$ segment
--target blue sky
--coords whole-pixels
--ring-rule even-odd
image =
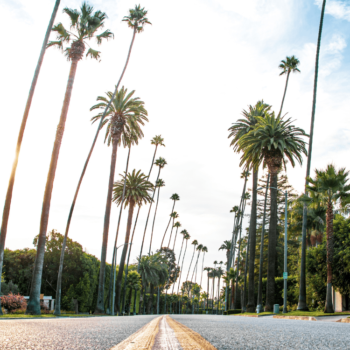
[[[224,253],[217,251],[222,241],[229,238],[232,225],[231,207],[238,204],[242,185],[240,177],[239,158],[229,147],[227,130],[247,106],[261,99],[279,109],[286,77],[280,77],[278,65],[286,56],[296,55],[300,60],[300,74],[291,75],[284,109],[297,125],[309,132],[311,111],[315,54],[320,12],[320,0],[247,0],[238,4],[230,0],[180,0],[175,3],[146,0],[140,4],[149,10],[149,18],[153,24],[137,37],[129,66],[123,82],[127,88],[136,90],[136,95],[146,102],[150,121],[145,128],[145,138],[132,150],[131,167],[148,171],[153,149],[149,139],[161,133],[167,146],[157,153],[169,162],[162,175],[166,185],[162,190],[155,230],[157,240],[163,234],[171,207],[170,195],[176,192],[182,197],[177,207],[182,225],[196,240],[210,248],[206,264],[210,266],[213,260],[225,260]],[[102,62],[83,59],[79,64],[53,191],[49,227],[64,232],[68,211],[78,178],[95,130],[91,125],[89,108],[95,103],[96,97],[113,88],[123,66],[132,32],[121,19],[135,3],[129,0],[112,1],[90,0],[95,8],[106,11],[109,17],[106,26],[115,33],[115,39],[102,45]],[[26,130],[17,173],[6,246],[11,249],[31,247],[34,236],[38,233],[42,200],[50,157],[69,70],[69,64],[58,50],[51,49],[46,52]],[[2,46],[8,54],[1,55],[3,112],[0,142],[2,170],[0,174],[0,201],[4,200],[19,128],[31,80],[54,1],[0,0],[0,10],[2,14],[1,31],[12,34],[2,37]],[[324,167],[330,162],[349,168],[349,121],[350,62],[349,58],[350,4],[344,1],[327,1],[321,50],[319,82],[312,167]],[[91,253],[99,257],[102,238],[102,228],[109,167],[110,150],[100,137],[80,193],[71,228],[71,237],[79,242]],[[298,192],[302,191],[306,165],[288,169],[289,180]],[[118,208],[113,206],[107,261],[111,260],[111,249],[116,227]],[[81,3],[77,0],[62,0],[56,22],[68,23],[61,10],[66,6],[77,8]],[[122,148],[118,153],[116,175],[123,171],[127,152]],[[138,249],[146,212],[143,208],[136,238],[135,253]],[[122,224],[125,230],[126,217],[124,213]]]

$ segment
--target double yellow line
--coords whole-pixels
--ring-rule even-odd
[[[192,330],[168,316],[160,316],[153,320],[119,344],[111,348],[111,350],[191,350],[215,350],[217,349],[201,336]]]

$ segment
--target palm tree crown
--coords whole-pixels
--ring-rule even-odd
[[[174,194],[169,198],[172,200],[176,201],[180,200],[180,199],[179,195],[175,193],[176,194]]]
[[[167,163],[165,159],[161,157],[159,157],[155,162],[154,164],[160,168],[160,169],[164,168],[165,165],[167,165]]]
[[[233,150],[236,152],[239,151],[238,141],[242,138],[241,137],[251,131],[255,126],[258,117],[265,117],[271,108],[271,105],[265,104],[263,100],[262,100],[257,102],[257,103],[254,107],[250,105],[248,107],[248,111],[243,110],[242,114],[245,119],[238,119],[229,129],[230,133],[228,138],[232,138],[230,145],[233,146]],[[244,173],[244,178],[246,175]]]
[[[100,45],[103,39],[109,40],[107,39],[114,37],[113,33],[109,30],[106,30],[99,35],[95,35],[98,30],[103,28],[104,22],[107,17],[105,13],[100,11],[93,12],[95,9],[84,1],[79,11],[75,9],[64,8],[63,12],[69,16],[70,20],[70,30],[75,29],[76,34],[66,30],[62,23],[55,25],[52,30],[53,31],[57,32],[57,40],[48,42],[47,47],[55,46],[63,50],[64,44],[68,44],[72,41],[71,47],[68,47],[64,50],[68,60],[79,61],[82,57],[85,50],[85,44],[88,45],[86,41],[96,36],[97,44]],[[89,49],[86,55],[97,60],[100,59],[100,51]]]
[[[148,121],[147,116],[147,112],[144,106],[144,102],[137,98],[132,97],[135,91],[132,91],[127,94],[127,90],[123,86],[116,94],[102,124],[101,128],[108,123],[105,137],[105,141],[108,140],[108,146],[113,142],[120,144],[122,139],[125,147],[131,141],[137,144],[139,138],[143,138],[143,133],[140,125],[144,125],[144,121]],[[105,94],[109,97],[97,96],[97,101],[101,101],[101,102],[91,107],[90,110],[100,109],[104,111],[113,95],[112,91]],[[102,111],[91,119],[93,123],[100,119],[104,113]]]
[[[132,28],[139,33],[143,31],[144,29],[144,25],[147,24],[151,24],[151,22],[145,17],[149,11],[145,11],[145,9],[140,7],[140,5],[135,5],[135,8],[129,10],[129,16],[124,16],[123,21],[127,22],[129,27]]]
[[[151,140],[151,144],[157,146],[164,146],[165,148],[164,140],[165,139],[160,136],[162,135],[157,135]]]
[[[125,207],[131,202],[139,205],[140,207],[144,202],[144,204],[152,202],[152,198],[151,194],[154,187],[152,183],[147,180],[148,177],[141,172],[141,170],[136,171],[135,169],[130,173],[128,173],[126,178],[125,193],[124,202],[125,200]],[[113,189],[113,199],[118,205],[121,204],[123,193],[124,183],[125,179],[125,175],[121,175],[121,180],[115,183]]]
[[[156,182],[155,187],[164,187],[165,186],[165,182],[161,179],[158,179]]]
[[[294,55],[290,57],[286,57],[286,59],[281,61],[281,63],[279,66],[280,69],[282,69],[282,71],[280,74],[280,75],[287,74],[291,72],[300,72],[299,68],[298,70],[298,66],[300,63],[299,58],[298,60]]]
[[[264,164],[274,173],[280,170],[282,162],[285,168],[285,156],[294,168],[296,159],[302,165],[302,152],[307,156],[307,151],[305,147],[306,143],[302,137],[308,136],[303,129],[293,126],[290,118],[285,120],[281,117],[276,118],[274,113],[264,116],[266,118],[258,117],[258,122],[255,128],[241,138],[238,143],[238,150],[243,150],[244,152],[242,156],[240,165],[246,164],[246,166],[253,165],[256,169],[264,159]]]

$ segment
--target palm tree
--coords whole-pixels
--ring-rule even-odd
[[[171,214],[173,213],[175,207],[176,201],[180,200],[180,198],[178,194],[174,193],[170,198],[172,201],[173,199],[173,205],[172,209]],[[163,237],[161,245],[162,248],[164,240],[166,234],[172,218],[170,214],[170,216],[169,221],[164,234]]]
[[[178,213],[174,211],[175,212],[170,213],[172,214],[170,215],[173,220],[173,224],[171,228],[171,231],[168,244],[168,248],[170,245],[171,239],[174,226],[174,223],[175,219],[179,218],[179,214]]]
[[[345,170],[345,167],[338,170],[330,163],[325,170],[316,170],[316,178],[312,179],[310,176],[307,180],[311,184],[307,186],[307,190],[313,193],[321,193],[325,196],[327,204],[327,218],[326,222],[327,242],[327,290],[325,308],[325,313],[334,313],[332,298],[332,267],[334,251],[333,224],[333,205],[339,198],[343,207],[349,202],[350,196],[350,185],[348,184],[350,172]]]
[[[181,280],[183,268],[184,260],[186,253],[187,249],[187,245],[188,241],[191,237],[185,229],[186,232],[182,234],[184,234],[184,238],[186,241],[186,243],[183,257],[181,266],[179,279],[178,286],[177,294],[179,294],[179,289],[181,284]],[[180,306],[181,304],[179,299],[179,314],[181,309]]]
[[[84,2],[81,7],[80,11],[66,8],[62,11],[68,15],[71,23],[70,31],[67,31],[61,23],[54,26],[52,30],[57,32],[57,41],[50,41],[47,47],[55,46],[63,50],[64,44],[72,42],[70,47],[65,48],[65,55],[71,62],[71,66],[59,123],[57,128],[44,195],[41,215],[37,253],[33,274],[34,276],[30,294],[30,299],[27,308],[26,314],[40,314],[40,295],[41,281],[44,259],[46,235],[50,209],[51,197],[58,160],[60,149],[62,142],[74,81],[78,63],[83,57],[85,49],[86,41],[95,37],[99,46],[104,38],[107,40],[113,36],[113,33],[107,30],[98,35],[96,34],[98,30],[102,28],[107,17],[105,13],[100,11],[93,12],[93,7]],[[96,60],[100,60],[100,52],[89,48],[86,55]],[[76,34],[70,32],[74,29],[76,30]]]
[[[128,218],[123,250],[121,255],[117,279],[117,310],[120,309],[121,284],[129,241],[132,223],[133,214],[135,205],[141,206],[143,204],[151,203],[152,199],[150,195],[154,188],[153,184],[148,181],[148,177],[139,170],[139,171],[134,170],[126,175],[121,175],[122,179],[114,184],[113,189],[113,201],[120,205],[124,205],[124,209],[129,206]],[[125,198],[123,198],[123,193],[125,177],[126,177]]]
[[[218,298],[217,311],[217,315],[218,313],[219,308],[220,294],[220,282],[221,278],[224,273],[224,272],[220,265],[217,270],[218,284]],[[223,263],[222,261],[218,264],[222,265]]]
[[[254,129],[259,117],[260,118],[265,118],[268,114],[272,106],[266,104],[263,100],[258,102],[254,107],[250,105],[248,111],[243,110],[242,114],[245,119],[240,119],[229,128],[230,133],[228,138],[232,137],[231,145],[236,153],[242,150],[238,144],[242,137]],[[250,226],[249,235],[251,238],[251,242],[250,252],[251,250],[252,263],[249,267],[249,290],[247,310],[249,312],[254,312],[255,307],[254,294],[254,264],[255,258],[256,236],[257,205],[257,196],[258,174],[258,168],[253,169],[252,197],[252,201],[250,219]],[[250,170],[247,166],[245,170]]]
[[[158,147],[161,146],[165,147],[164,140],[161,136],[162,135],[155,135],[151,141],[151,144],[156,146],[155,147],[152,163],[151,166],[149,173],[150,176],[155,159],[155,158],[157,151]]]
[[[179,227],[181,227],[181,224],[178,220],[174,225],[175,228],[176,226],[176,232],[173,245],[173,251],[175,248],[176,240]]]
[[[157,211],[159,200],[160,188],[165,186],[165,182],[161,179],[158,179],[156,182],[155,187],[158,188],[158,191],[156,205],[155,210],[154,217],[152,225],[151,238],[150,240],[149,255],[151,254],[151,250],[153,235],[155,222]]]
[[[218,250],[226,250],[226,253],[227,265],[228,267],[230,256],[231,246],[231,242],[229,240],[225,240]]]
[[[307,179],[310,175],[312,152],[313,137],[316,106],[317,87],[318,79],[318,71],[320,51],[321,40],[323,24],[324,14],[325,12],[326,0],[323,0],[319,29],[317,45],[315,65],[315,71],[313,92],[312,113],[311,117],[310,134],[309,145],[308,150],[307,165],[305,187],[305,192],[307,195],[306,188],[308,184]],[[306,301],[306,238],[307,216],[307,207],[308,206],[304,205],[303,215],[302,236],[301,262],[300,268],[299,299],[297,310],[308,311],[308,307]]]
[[[216,270],[216,266],[218,263],[216,260],[213,262],[214,266],[214,267],[211,272],[212,274],[213,281],[212,290],[212,295],[213,303],[212,310],[214,314],[214,302],[215,290],[215,286]]]
[[[194,274],[197,270],[197,267],[200,253],[201,253],[203,246],[204,245],[200,244],[196,247],[196,249],[198,252],[197,257],[193,271],[192,277],[191,279],[191,283],[193,280]]]
[[[287,56],[285,60],[282,60],[280,66],[279,64],[279,68],[283,70],[282,71],[279,76],[286,74],[287,74],[285,88],[281,105],[279,113],[279,116],[281,116],[284,102],[286,94],[290,73],[300,72],[299,68],[298,70],[298,64],[299,66],[300,62],[294,55],[290,57]]]
[[[135,91],[128,92],[123,86],[117,93],[111,104],[109,109],[103,122],[102,127],[107,125],[105,138],[105,142],[107,141],[108,146],[112,145],[109,180],[104,220],[103,236],[101,256],[101,263],[99,279],[98,295],[96,309],[96,313],[104,313],[104,294],[105,272],[105,266],[108,238],[110,217],[113,186],[118,146],[123,141],[125,147],[128,139],[133,139],[136,144],[137,140],[143,137],[143,133],[140,125],[144,125],[144,121],[148,121],[147,117],[147,112],[144,107],[144,102],[139,99],[133,97]],[[107,97],[100,96],[96,99],[101,102],[91,107],[91,110],[100,109],[104,110],[108,104],[108,100],[112,98],[112,92],[106,92]],[[91,119],[93,123],[103,117],[103,111]]]
[[[37,64],[34,75],[31,85],[25,109],[22,119],[22,121],[18,136],[15,155],[7,191],[6,196],[2,219],[0,239],[0,276],[2,272],[3,257],[9,217],[13,190],[20,151],[26,125],[37,82],[46,50],[46,48],[51,31],[57,12],[61,0],[56,0],[55,4],[44,39],[43,43]],[[2,310],[0,310],[0,315],[2,314]],[[0,287],[0,295],[1,293],[1,285]]]
[[[253,166],[256,170],[262,162],[267,165],[270,175],[270,195],[271,201],[268,252],[268,270],[266,294],[266,302],[265,311],[272,311],[274,302],[275,284],[276,239],[277,235],[277,176],[282,166],[286,164],[286,157],[294,168],[295,160],[302,165],[302,153],[308,155],[305,147],[306,143],[302,137],[308,137],[303,130],[294,126],[290,118],[285,120],[283,117],[275,117],[274,112],[264,118],[259,117],[255,129],[242,137],[239,142],[239,149],[244,151],[241,160],[241,165]],[[255,257],[253,254],[253,249],[251,249],[251,261],[255,262]],[[250,243],[250,248],[255,248],[255,241],[253,247]],[[248,302],[251,306],[251,302],[249,295]],[[249,282],[251,270],[249,267]],[[251,220],[251,225],[255,224]],[[249,283],[249,292],[251,287]]]
[[[103,122],[107,112],[108,111],[113,100],[114,100],[120,84],[128,65],[132,49],[136,34],[142,32],[145,24],[151,24],[145,16],[147,15],[147,11],[146,11],[138,5],[133,9],[129,10],[130,15],[123,18],[123,20],[128,22],[129,27],[133,28],[133,34],[127,57],[124,67],[113,94],[106,107],[101,117],[96,133],[81,174],[70,209],[67,222],[64,239],[62,244],[60,262],[58,275],[56,292],[55,315],[60,315],[61,285],[66,240],[68,236],[71,221],[77,198],[80,188],[83,179],[98,137]],[[112,261],[114,262],[115,249],[113,252],[113,257]],[[112,275],[112,268],[111,270],[111,277]]]

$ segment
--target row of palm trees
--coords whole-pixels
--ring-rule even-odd
[[[254,272],[256,237],[256,211],[258,170],[261,165],[268,168],[271,204],[270,211],[270,219],[268,237],[268,260],[266,300],[265,311],[271,311],[274,303],[276,246],[277,212],[277,176],[283,166],[284,170],[288,161],[293,168],[296,162],[302,165],[302,155],[307,156],[307,168],[305,188],[305,196],[312,192],[312,188],[308,185],[311,180],[310,173],[316,102],[320,48],[326,0],[323,0],[317,45],[311,121],[310,136],[294,125],[292,119],[281,116],[291,73],[300,72],[298,66],[301,62],[294,56],[288,57],[282,61],[279,67],[282,71],[280,75],[286,75],[286,81],[281,105],[277,115],[271,110],[271,106],[261,100],[254,106],[249,106],[248,110],[243,110],[243,119],[240,119],[229,128],[231,141],[234,151],[241,154],[240,166],[253,172],[252,195],[249,231],[249,245],[246,250],[250,253],[249,264],[249,279],[247,311],[254,312],[255,308],[254,296],[255,280]],[[307,206],[305,201],[303,211],[301,272],[298,310],[308,310],[306,302],[305,264],[306,248]],[[243,216],[245,183],[240,205],[233,211],[238,214],[235,218],[234,228],[231,242],[227,241],[227,272],[235,261],[234,256],[238,234],[241,230],[240,220]],[[309,137],[309,148],[307,152],[305,137]],[[332,302],[327,292],[327,303]],[[236,271],[239,271],[239,256],[238,258]],[[326,222],[330,221],[330,210]],[[259,290],[261,283],[261,276],[259,276]],[[328,167],[324,172],[325,174],[330,171]],[[238,280],[238,272],[235,279]],[[227,287],[226,289],[226,301],[227,299]]]
[[[27,308],[27,314],[40,314],[40,291],[45,249],[46,234],[55,175],[73,88],[78,62],[82,59],[87,45],[89,46],[86,56],[100,61],[100,52],[90,47],[88,41],[95,39],[98,45],[114,36],[110,30],[103,30],[107,16],[104,12],[97,10],[84,1],[79,10],[66,8],[62,11],[69,17],[70,25],[69,31],[60,23],[53,25],[60,1],[56,1],[54,9],[45,38],[28,99],[18,139],[15,158],[10,178],[1,225],[0,248],[0,274],[2,270],[5,243],[13,189],[20,148],[30,107],[43,58],[46,48],[56,47],[62,50],[71,64],[64,100],[54,143],[44,196],[41,216],[38,242],[29,302]],[[106,139],[112,148],[110,171],[105,214],[98,295],[97,311],[103,311],[105,269],[107,244],[117,150],[121,143],[130,150],[131,146],[137,144],[139,139],[144,136],[141,127],[147,119],[147,112],[142,101],[138,97],[133,97],[134,91],[129,92],[123,87],[119,89],[120,84],[128,65],[136,34],[143,32],[145,24],[150,24],[146,16],[148,11],[138,5],[133,9],[123,19],[133,31],[132,39],[125,64],[114,91],[107,93],[107,97],[98,96],[99,103],[93,106],[91,110],[98,109],[102,111],[93,119],[93,123],[99,119],[99,125],[81,175],[77,187],[68,217],[59,270],[56,300],[56,312],[59,313],[61,294],[61,287],[64,258],[65,246],[74,209],[79,190],[99,133],[103,126],[107,125]],[[146,178],[139,172],[132,172],[129,181],[142,178],[144,184],[148,186]],[[57,33],[57,40],[48,42],[50,31]],[[130,199],[129,203],[133,204],[134,200]]]

